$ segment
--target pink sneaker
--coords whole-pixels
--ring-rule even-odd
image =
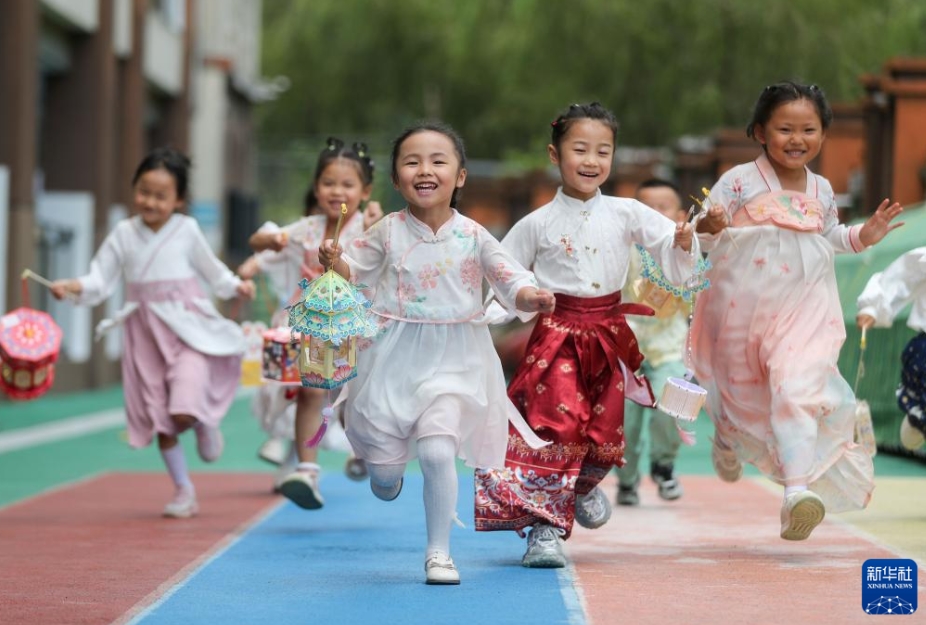
[[[199,512],[194,489],[181,489],[177,490],[173,499],[165,507],[163,513],[163,517],[174,518],[189,518],[194,516]]]
[[[197,450],[200,457],[204,462],[213,462],[219,459],[224,449],[224,437],[218,427],[210,427],[200,423],[194,427],[197,443]]]

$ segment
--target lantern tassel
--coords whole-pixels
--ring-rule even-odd
[[[322,423],[318,430],[312,438],[306,441],[305,446],[310,448],[318,446],[327,430],[330,421],[334,413],[333,406],[329,405],[322,409],[321,413],[323,418]]]
[[[684,445],[691,446],[695,445],[696,441],[696,436],[695,432],[691,432],[682,428],[680,424],[677,423],[677,430],[681,440]]]

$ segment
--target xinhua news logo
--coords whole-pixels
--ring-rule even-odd
[[[873,615],[910,615],[917,611],[917,565],[912,559],[870,559],[865,561],[862,567],[862,609],[867,613]]]

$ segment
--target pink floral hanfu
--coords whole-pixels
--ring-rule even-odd
[[[415,457],[415,440],[430,435],[450,435],[458,441],[458,455],[470,466],[503,466],[509,421],[521,417],[507,396],[502,368],[486,324],[483,299],[483,279],[487,280],[498,298],[513,307],[519,289],[536,285],[533,275],[513,259],[485,228],[456,212],[436,233],[406,210],[388,215],[349,245],[343,257],[350,267],[353,281],[369,287],[378,333],[358,354],[357,379],[350,381],[347,405],[347,435],[357,455],[373,464],[402,464]]]
[[[717,235],[702,236],[702,248],[709,250],[711,288],[698,297],[692,328],[692,366],[698,382],[708,390],[707,410],[722,441],[734,449],[741,461],[751,463],[773,480],[784,485],[808,485],[824,499],[828,513],[865,507],[873,488],[873,467],[869,455],[853,441],[856,402],[850,387],[837,370],[837,357],[846,335],[836,282],[833,254],[860,252],[859,226],[849,227],[839,224],[834,194],[827,180],[807,170],[807,189],[802,193],[783,190],[771,165],[764,155],[753,162],[740,165],[725,173],[711,191],[710,202],[725,207],[731,226]]]

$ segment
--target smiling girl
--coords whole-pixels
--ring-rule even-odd
[[[611,174],[618,124],[613,114],[598,103],[572,105],[553,122],[548,156],[560,173],[563,182],[554,199],[517,222],[502,242],[517,261],[533,270],[540,286],[556,293],[556,312],[541,314],[507,393],[536,434],[553,444],[541,450],[529,449],[519,432],[510,431],[505,469],[476,471],[476,530],[516,530],[522,537],[525,528],[532,527],[522,564],[530,568],[559,568],[566,565],[562,542],[570,536],[574,519],[589,529],[602,526],[611,514],[609,502],[597,485],[613,467],[623,464],[623,421],[625,397],[648,407],[655,403],[648,381],[634,374],[644,360],[624,314],[653,314],[647,306],[621,303],[621,290],[626,281],[633,246],[640,243],[664,269],[668,278],[679,285],[691,277],[697,255],[690,224],[678,224],[634,199],[604,196],[599,189]]]
[[[807,165],[819,154],[833,115],[823,93],[817,86],[783,82],[765,87],[758,99],[746,133],[763,147],[762,155],[723,174],[710,193],[708,202],[717,212],[697,225],[713,266],[708,275],[712,287],[697,299],[692,328],[692,367],[700,384],[708,390],[707,411],[716,426],[711,458],[719,478],[730,483],[742,476],[742,462],[749,462],[784,488],[780,535],[785,540],[805,540],[828,512],[865,508],[873,488],[873,465],[867,452],[853,442],[856,402],[848,383],[840,376],[836,361],[846,333],[836,283],[834,253],[856,253],[877,242],[899,225],[890,222],[902,212],[900,205],[885,199],[864,225],[840,225],[833,191],[828,180],[811,172]]]
[[[356,380],[350,382],[347,406],[347,434],[358,456],[367,461],[373,494],[386,501],[395,499],[401,490],[406,463],[418,456],[424,480],[424,501],[428,540],[425,556],[426,581],[430,584],[458,584],[459,576],[449,552],[450,528],[455,515],[458,485],[455,464],[457,455],[472,467],[500,466],[504,463],[507,423],[512,419],[534,445],[540,445],[506,396],[502,368],[484,319],[483,284],[486,279],[499,300],[522,311],[553,311],[553,294],[537,288],[533,275],[514,260],[485,228],[456,211],[457,197],[466,179],[465,154],[461,138],[444,124],[423,123],[406,130],[394,143],[392,181],[407,203],[406,209],[386,216],[350,245],[344,255],[328,239],[319,252],[320,259],[344,276],[376,289],[371,308],[381,328],[371,345],[359,354]]]
[[[199,284],[206,282],[215,295],[226,300],[236,296],[254,297],[254,284],[239,278],[215,257],[195,219],[178,212],[186,205],[189,162],[184,155],[170,148],[155,149],[140,163],[133,178],[133,202],[136,215],[119,223],[104,241],[91,262],[89,273],[81,278],[56,281],[50,289],[57,299],[74,295],[78,303],[92,306],[105,301],[123,278],[126,284],[126,305],[114,321],[103,321],[97,331],[124,322],[125,348],[121,366],[129,444],[135,448],[147,447],[156,435],[159,449],[177,492],[164,509],[164,517],[189,518],[198,512],[198,503],[178,435],[193,427],[201,460],[215,462],[224,448],[219,425],[233,400],[240,373],[240,360],[245,340],[240,326],[221,316]]]

